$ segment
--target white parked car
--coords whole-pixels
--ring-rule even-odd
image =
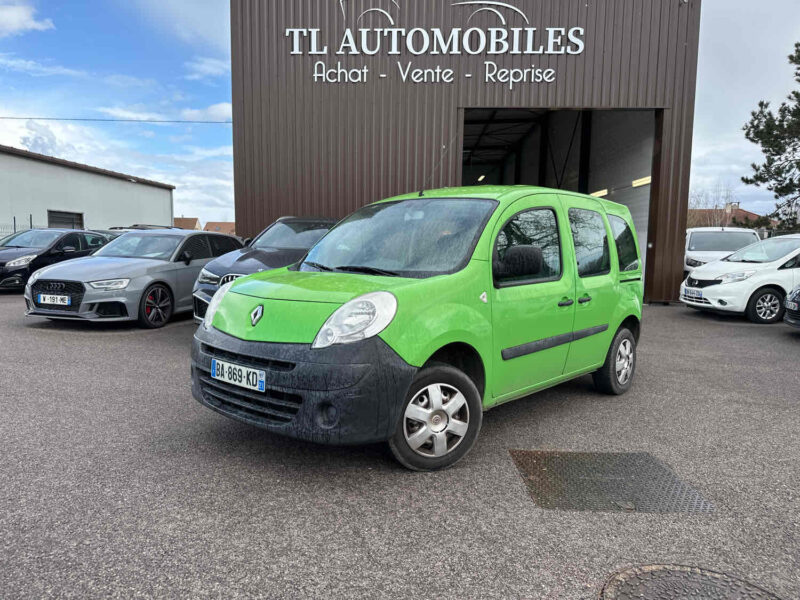
[[[800,285],[800,233],[768,239],[746,247],[721,260],[696,268],[681,286],[680,298],[683,303],[694,308],[743,313],[752,321],[758,323],[775,323],[783,319],[785,298],[794,287]]]
[[[756,231],[750,229],[723,227],[704,227],[687,229],[684,265],[684,277],[688,276],[694,269],[723,258],[738,250],[761,240]]]

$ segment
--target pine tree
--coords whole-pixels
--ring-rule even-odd
[[[753,176],[741,178],[745,183],[758,186],[763,186],[774,193],[777,201],[775,212],[770,216],[780,221],[780,227],[786,229],[796,229],[800,224],[800,89],[791,92],[786,101],[781,104],[776,113],[771,110],[769,101],[759,101],[758,110],[753,112],[751,119],[744,127],[745,135],[748,140],[760,146],[766,160],[761,164],[752,164]],[[795,81],[800,85],[800,43],[797,43],[793,54],[788,57],[795,70]]]

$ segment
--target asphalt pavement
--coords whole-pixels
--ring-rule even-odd
[[[78,597],[455,598],[596,598],[605,579],[630,565],[679,564],[725,572],[763,587],[786,600],[800,597],[800,336],[785,325],[757,326],[739,318],[702,314],[677,306],[646,307],[636,378],[631,393],[621,397],[598,396],[587,377],[487,412],[480,438],[469,456],[451,470],[434,474],[414,474],[399,467],[382,445],[357,448],[328,448],[281,438],[221,417],[192,400],[189,382],[189,346],[195,325],[185,317],[158,331],[143,331],[134,326],[52,322],[24,317],[22,296],[0,292],[0,598]],[[650,453],[715,505],[713,514],[658,514],[545,510],[534,504],[510,455],[509,449]]]

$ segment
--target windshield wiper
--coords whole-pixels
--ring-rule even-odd
[[[304,261],[303,264],[319,270],[319,271],[330,272],[334,271],[335,270],[325,265],[309,261]]]
[[[339,271],[368,274],[395,277],[400,277],[399,273],[374,267],[366,266],[359,266],[340,266],[335,269]]]

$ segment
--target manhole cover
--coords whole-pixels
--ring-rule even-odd
[[[754,585],[727,575],[694,567],[667,565],[653,565],[628,569],[612,576],[605,585],[600,596],[601,600],[682,600],[686,599],[719,600],[780,600],[778,597]]]
[[[539,507],[547,509],[660,513],[710,513],[715,507],[696,490],[679,479],[671,469],[648,453],[592,453],[510,450],[511,455],[525,482],[532,499]]]

